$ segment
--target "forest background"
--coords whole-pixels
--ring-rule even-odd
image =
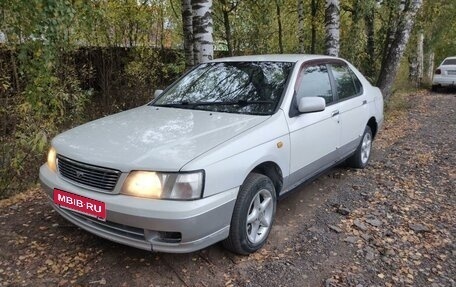
[[[144,104],[153,98],[154,90],[164,88],[191,66],[209,59],[225,56],[274,53],[330,54],[345,58],[361,70],[371,82],[381,88],[387,101],[399,90],[429,87],[434,69],[445,57],[456,55],[456,1],[446,0],[252,0],[100,0],[44,0],[14,1],[0,0],[0,198],[9,196],[36,182],[39,165],[45,161],[45,154],[53,136],[62,131],[93,119]]]

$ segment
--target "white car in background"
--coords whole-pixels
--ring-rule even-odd
[[[448,88],[452,88],[456,87],[456,57],[447,57],[436,70],[433,77],[432,90],[435,91],[441,87]]]
[[[346,159],[352,167],[365,168],[369,161],[372,143],[383,121],[383,98],[379,89],[371,85],[359,71],[343,59],[314,55],[260,55],[218,59],[196,66],[164,91],[159,91],[157,98],[149,104],[90,122],[60,134],[53,139],[47,162],[40,169],[40,179],[54,209],[67,220],[92,233],[116,242],[151,251],[172,252],[191,252],[222,241],[229,250],[241,254],[250,254],[264,245],[271,230],[276,210],[277,198]]]

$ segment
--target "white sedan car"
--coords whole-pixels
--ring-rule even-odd
[[[146,105],[97,120],[64,132],[53,139],[47,162],[40,169],[40,179],[53,207],[64,218],[85,230],[113,241],[151,251],[174,252],[191,252],[222,241],[227,248],[239,254],[249,254],[261,248],[266,242],[273,223],[278,198],[301,184],[310,180],[336,164],[346,161],[353,167],[365,168],[369,161],[372,143],[383,121],[383,98],[379,89],[371,85],[359,71],[343,59],[325,56],[305,55],[262,55],[218,59],[196,66]]]
[[[456,87],[456,57],[447,57],[436,70],[434,74],[432,85],[432,90],[436,90],[441,87],[449,88],[453,88]]]

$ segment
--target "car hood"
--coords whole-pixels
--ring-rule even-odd
[[[269,116],[260,116],[213,112],[173,108],[146,106],[137,108],[99,119],[69,130],[59,135],[52,141],[57,153],[75,160],[95,165],[113,168],[126,172],[133,170],[179,171],[187,162],[248,129],[253,127],[266,120]]]

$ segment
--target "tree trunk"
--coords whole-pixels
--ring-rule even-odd
[[[228,52],[231,57],[234,53],[233,48],[232,37],[231,28],[231,24],[229,16],[230,13],[235,10],[238,4],[236,1],[232,2],[228,2],[227,0],[219,0],[222,5],[223,24],[225,32],[225,38],[227,45]]]
[[[282,28],[281,13],[280,6],[278,1],[276,1],[276,11],[278,26],[278,34],[279,50],[280,54],[283,54],[284,51],[283,46],[283,41]]]
[[[409,82],[415,87],[419,86],[418,85],[418,62],[417,53],[414,51],[409,57],[408,62],[409,60],[409,74],[408,79],[409,77]]]
[[[192,7],[191,0],[182,0],[182,14],[183,28],[184,44],[185,62],[187,68],[194,66],[193,45],[193,40]]]
[[[416,44],[416,50],[412,54],[409,59],[409,79],[411,83],[413,83],[414,87],[419,87],[422,81],[423,76],[424,54],[423,48],[424,42],[424,35],[421,31],[418,35]]]
[[[400,60],[402,57],[408,42],[414,23],[415,17],[422,4],[422,0],[412,0],[407,7],[401,8],[403,12],[401,14],[399,18],[400,20],[397,27],[394,39],[389,48],[382,66],[377,84],[382,91],[383,94],[386,100],[391,96],[393,84],[400,64]]]
[[[159,21],[158,21],[160,26],[158,32],[159,30],[160,38],[160,47],[163,51],[164,47],[164,19],[163,10],[161,6],[159,9]]]
[[[212,9],[212,0],[192,0],[193,30],[193,41],[194,63],[196,64],[206,62],[213,59],[213,32]]]
[[[317,4],[317,0],[312,0],[311,3],[311,52],[312,54],[316,54],[316,34],[317,14],[318,8]]]
[[[418,71],[417,69],[418,75],[418,85],[420,85],[422,81],[423,77],[424,63],[424,35],[421,31],[418,37],[417,53]]]
[[[357,58],[361,52],[359,48],[361,31],[360,32],[360,28],[361,12],[362,14],[360,0],[353,0],[353,8],[351,12],[351,18],[352,22],[350,27],[349,36],[350,42],[345,44],[349,48],[347,55],[344,56],[348,59],[352,64],[357,64]]]
[[[375,19],[375,6],[372,2],[372,7],[369,7],[369,9],[365,15],[366,35],[367,36],[366,51],[367,56],[366,75],[370,78],[374,78],[375,68],[375,25],[374,27]]]
[[[385,65],[387,57],[391,48],[391,46],[395,39],[396,35],[397,28],[399,21],[400,17],[402,17],[402,14],[405,7],[405,4],[404,4],[406,0],[401,0],[400,4],[396,7],[390,5],[390,9],[388,19],[388,26],[382,54],[382,61],[381,66],[383,67]]]
[[[432,80],[434,73],[434,67],[435,63],[434,62],[435,56],[434,52],[429,53],[428,64],[427,76],[429,81],[432,82]]]
[[[386,32],[386,36],[384,40],[383,47],[382,52],[381,50],[382,55],[381,62],[381,66],[385,65],[386,58],[392,42],[393,42],[395,31],[393,25],[394,20],[395,16],[392,7],[389,12],[387,29]]]
[[[340,6],[339,0],[326,0],[325,13],[325,25],[326,35],[325,42],[326,54],[332,56],[338,57],[340,48]]]
[[[299,52],[301,53],[305,53],[304,42],[304,7],[303,0],[298,0],[298,32]]]
[[[231,57],[233,54],[232,42],[231,31],[231,27],[229,19],[229,12],[225,10],[223,10],[223,17],[225,32],[226,39],[228,52]]]

